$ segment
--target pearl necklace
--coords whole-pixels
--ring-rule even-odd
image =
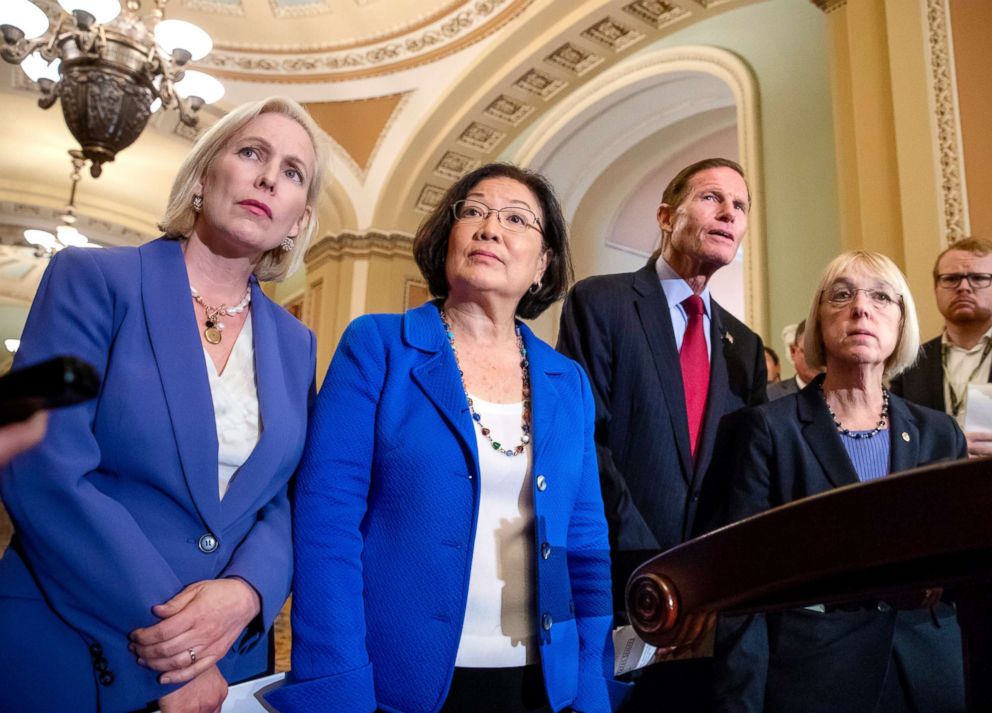
[[[203,335],[208,343],[215,345],[221,343],[224,324],[218,319],[222,316],[231,317],[244,311],[251,302],[251,286],[248,286],[244,297],[238,305],[228,308],[223,303],[218,307],[207,305],[196,289],[191,284],[190,288],[193,299],[202,306],[206,314],[205,324]]]
[[[887,390],[883,388],[882,392],[883,396],[883,403],[879,421],[875,428],[868,432],[853,432],[843,426],[838,418],[831,408],[824,392],[821,383],[820,390],[824,397],[824,402],[837,430],[841,435],[856,439],[870,439],[877,435],[885,426],[888,420],[889,404],[889,394]]]
[[[522,432],[520,443],[512,448],[503,448],[502,444],[494,439],[491,434],[491,430],[482,423],[480,415],[475,411],[473,400],[470,396],[464,381],[464,373],[461,368],[456,347],[453,329],[443,308],[439,314],[458,367],[460,381],[465,394],[472,419],[481,428],[481,433],[488,441],[493,449],[509,457],[521,455],[530,441],[530,434],[531,412],[529,366],[519,324],[515,328],[516,338],[521,357],[520,363],[523,383],[523,407],[521,428]]]

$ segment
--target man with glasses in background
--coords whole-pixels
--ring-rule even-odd
[[[954,243],[938,256],[933,270],[935,294],[938,308],[945,320],[943,334],[922,345],[920,357],[916,364],[894,379],[891,385],[892,392],[923,405],[946,412],[956,419],[967,437],[969,455],[992,455],[992,423],[980,431],[972,425],[966,427],[969,384],[989,384],[992,380],[992,283],[992,240],[972,237]]]

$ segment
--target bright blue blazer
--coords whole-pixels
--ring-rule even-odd
[[[216,427],[208,378],[180,242],[160,239],[138,248],[66,249],[52,258],[32,306],[15,364],[22,367],[59,354],[73,354],[93,364],[103,379],[99,397],[85,404],[52,412],[47,437],[37,449],[15,461],[0,476],[3,500],[16,526],[15,540],[0,562],[0,644],[7,653],[35,651],[37,655],[5,655],[0,680],[0,710],[133,710],[176,688],[158,685],[155,673],[139,666],[127,649],[129,631],[158,622],[150,610],[196,580],[241,576],[261,594],[262,612],[219,665],[228,681],[263,672],[268,654],[264,634],[286,599],[292,577],[290,507],[286,488],[302,454],[315,371],[315,340],[308,329],[265,296],[254,279],[251,284],[255,366],[262,428],[259,443],[233,479],[224,500],[219,499]],[[200,551],[200,538],[210,532],[219,544],[213,552]],[[110,671],[113,681],[100,683],[100,672]]]
[[[430,303],[401,315],[368,315],[355,320],[344,333],[318,397],[294,500],[294,542],[293,667],[287,685],[268,694],[266,699],[280,711],[396,711],[422,713],[441,709],[450,685],[465,612],[479,501],[479,462],[474,427],[454,359],[435,305]],[[521,326],[531,372],[535,525],[535,611],[546,692],[555,711],[570,705],[585,713],[611,711],[627,688],[613,681],[612,615],[607,530],[599,487],[593,432],[594,404],[587,380],[579,365],[554,351]],[[552,546],[547,560],[537,554],[543,542]]]

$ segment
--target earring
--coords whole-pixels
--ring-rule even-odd
[[[291,237],[286,237],[281,241],[280,245],[281,249],[285,252],[289,252],[294,249],[295,244],[295,240]]]
[[[201,194],[194,194],[192,198],[192,208],[195,213],[201,212],[203,204],[203,198]]]
[[[538,280],[529,287],[528,292],[533,295],[537,294],[540,290],[542,286],[541,280]]]

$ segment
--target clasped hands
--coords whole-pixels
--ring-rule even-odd
[[[218,710],[226,695],[227,685],[216,666],[243,630],[260,612],[261,603],[257,592],[243,580],[233,577],[192,583],[167,602],[152,608],[153,613],[162,619],[158,624],[131,632],[129,649],[137,658],[139,664],[162,673],[159,680],[164,684],[187,683],[182,687],[159,700],[163,713],[171,711],[201,711],[205,713]]]

